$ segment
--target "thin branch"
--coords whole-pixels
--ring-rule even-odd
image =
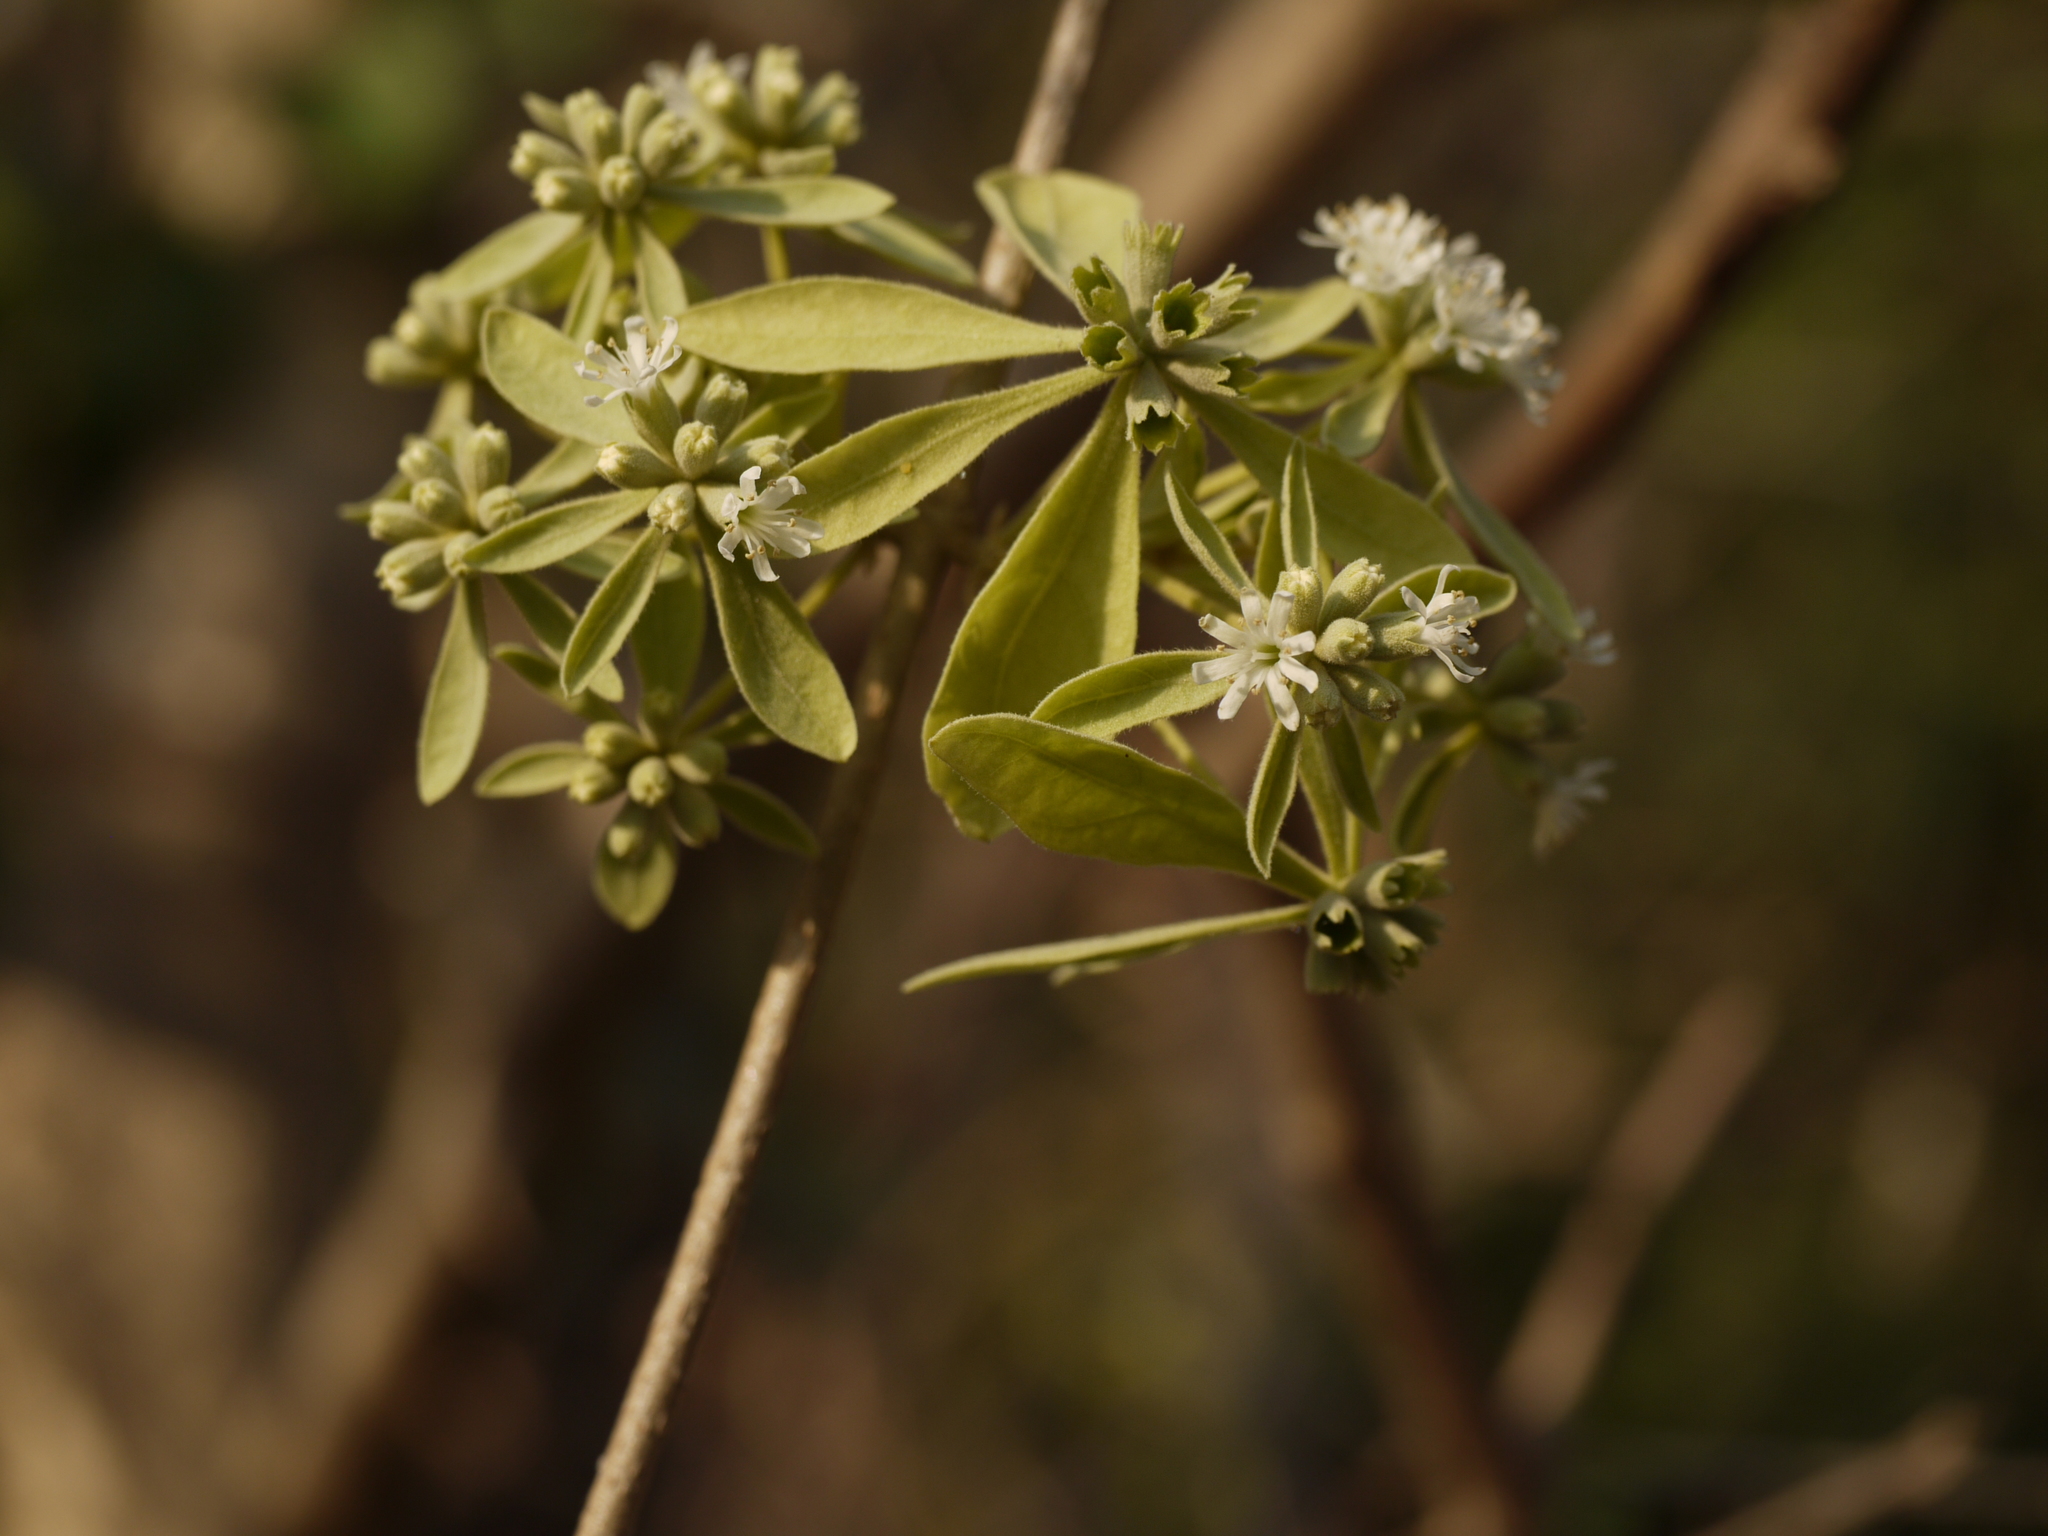
[[[819,826],[821,852],[798,886],[761,988],[729,1093],[704,1165],[683,1234],[577,1529],[578,1536],[623,1536],[644,1493],[666,1421],[750,1184],[758,1150],[768,1127],[795,1025],[810,989],[872,808],[910,661],[949,561],[946,541],[931,520],[945,509],[930,508],[901,540],[897,569],[852,690],[860,733],[855,751],[833,778]],[[1062,0],[1013,162],[1024,170],[1049,170],[1061,159],[1093,57],[1106,0]],[[1022,301],[1032,268],[997,239],[985,255],[981,282],[993,298],[1010,309]]]
[[[1720,278],[1789,216],[1819,200],[1837,183],[1844,163],[1840,132],[1868,96],[1914,20],[1928,8],[1928,0],[1819,0],[1799,13],[1773,16],[1764,46],[1727,101],[1680,183],[1635,253],[1578,321],[1561,360],[1566,377],[1545,427],[1537,427],[1518,411],[1502,414],[1467,456],[1468,477],[1480,494],[1514,518],[1531,521],[1555,507],[1604,457],[1652,398],[1687,341],[1708,317]]]
[[[1923,1410],[1892,1439],[1845,1457],[1802,1482],[1700,1532],[1697,1536],[1842,1536],[1898,1514],[1928,1507],[1959,1485],[1979,1460],[1980,1414],[1967,1404],[1944,1404]]]
[[[1575,1410],[1596,1369],[1657,1220],[1691,1177],[1768,1051],[1776,1023],[1769,999],[1751,985],[1731,981],[1708,993],[1683,1020],[1648,1081],[1622,1116],[1527,1303],[1499,1371],[1498,1394],[1503,1407],[1520,1427],[1536,1435],[1551,1432]]]

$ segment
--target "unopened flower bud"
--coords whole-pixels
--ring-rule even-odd
[[[615,769],[601,762],[591,761],[579,766],[566,787],[566,792],[571,800],[583,805],[594,805],[604,802],[620,792],[624,781]]]
[[[588,212],[600,205],[601,199],[596,183],[580,169],[550,168],[540,173],[533,182],[533,199],[544,210],[560,212]]]
[[[648,449],[638,444],[612,443],[600,450],[596,470],[605,480],[622,489],[652,488],[670,484],[676,480],[676,468]]]
[[[1405,700],[1405,694],[1396,684],[1379,673],[1363,666],[1326,666],[1325,670],[1347,705],[1371,720],[1386,721],[1396,718]]]
[[[424,357],[428,357],[444,354],[446,350],[444,340],[429,318],[416,308],[408,307],[399,314],[392,327],[392,336],[406,348]]]
[[[715,840],[720,830],[720,817],[715,803],[704,790],[686,783],[676,783],[673,789],[669,802],[677,835],[687,847],[700,848]]]
[[[861,138],[862,118],[858,102],[851,100],[840,100],[831,104],[815,120],[811,131],[817,137],[835,146],[845,148]]]
[[[753,72],[754,104],[761,126],[770,138],[783,138],[794,128],[797,110],[803,99],[805,87],[800,54],[795,48],[765,44],[756,52]]]
[[[466,555],[480,540],[480,535],[471,531],[464,531],[447,538],[443,545],[443,559],[450,573],[458,577],[466,577],[472,574],[465,562]]]
[[[1329,620],[1321,628],[1315,650],[1318,659],[1333,667],[1358,666],[1375,659],[1383,659],[1376,650],[1372,629],[1363,621],[1355,618],[1341,617]]]
[[[658,452],[669,449],[682,422],[681,414],[673,398],[659,382],[650,382],[648,387],[629,391],[621,397],[628,413],[647,445]]]
[[[377,337],[369,343],[365,355],[365,376],[373,383],[384,388],[418,388],[439,382],[446,374],[445,366],[420,354],[391,337]]]
[[[626,862],[637,858],[647,846],[647,840],[651,833],[644,817],[623,812],[607,827],[604,837],[606,851],[615,858]]]
[[[730,374],[721,372],[713,375],[704,385],[699,393],[694,412],[696,420],[711,427],[721,439],[733,430],[747,414],[750,392],[744,381]]]
[[[728,752],[721,743],[708,737],[697,737],[669,755],[668,762],[680,778],[691,784],[707,785],[724,776],[728,766]]]
[[[445,531],[423,517],[409,501],[381,500],[374,503],[370,510],[368,525],[371,535],[382,543],[395,544],[416,540],[442,537]]]
[[[516,139],[510,159],[510,169],[521,179],[531,182],[548,169],[572,169],[580,166],[581,160],[571,146],[548,134],[526,129]]]
[[[730,127],[744,133],[753,127],[744,90],[736,80],[722,68],[714,65],[710,70],[691,72],[690,90],[700,106]]]
[[[477,523],[486,531],[495,531],[526,515],[527,508],[517,493],[508,486],[498,485],[484,492],[476,501],[474,510]]]
[[[1402,910],[1423,901],[1449,895],[1452,887],[1442,874],[1449,857],[1445,850],[1438,849],[1393,859],[1373,866],[1355,878],[1349,886],[1365,904],[1382,911]]]
[[[682,425],[675,434],[672,449],[678,470],[686,480],[697,480],[709,473],[719,457],[719,440],[717,430],[703,421],[692,421]]]
[[[1365,950],[1390,979],[1416,966],[1435,939],[1437,921],[1430,913],[1410,908],[1398,916],[1382,915],[1367,917],[1364,923]]]
[[[661,804],[676,786],[675,776],[667,763],[660,757],[649,756],[642,759],[632,766],[627,779],[628,796],[637,803],[651,807]]]
[[[663,104],[661,93],[645,82],[637,82],[627,90],[622,102],[620,116],[622,143],[629,148],[636,145],[650,121],[662,110]]]
[[[637,157],[649,176],[658,179],[669,173],[686,156],[694,132],[687,122],[672,112],[662,112],[651,121],[638,140]]]
[[[793,468],[792,447],[785,438],[770,435],[750,439],[726,451],[721,457],[724,465],[742,475],[750,468],[759,467],[761,471],[760,482],[766,485],[790,473]]]
[[[1289,612],[1287,633],[1314,633],[1320,626],[1323,591],[1320,575],[1313,568],[1295,567],[1281,572],[1275,592],[1288,592],[1294,598]]]
[[[1335,575],[1323,601],[1325,625],[1334,619],[1356,619],[1385,585],[1385,577],[1382,568],[1369,560],[1361,558],[1350,563]]]
[[[800,148],[764,150],[759,157],[759,166],[763,175],[772,177],[795,176],[822,176],[832,174],[836,168],[836,153],[830,145],[818,145]]]
[[[1482,718],[1488,730],[1498,737],[1517,742],[1534,742],[1575,739],[1583,728],[1583,711],[1566,701],[1517,695],[1493,700],[1484,709]]]
[[[621,146],[621,125],[618,113],[607,104],[598,92],[586,89],[575,93],[564,100],[562,107],[571,140],[590,162],[597,163],[618,152]]]
[[[623,769],[647,755],[649,746],[631,727],[617,721],[600,721],[586,728],[582,743],[583,749],[592,759],[609,767]]]
[[[623,154],[615,154],[604,160],[598,174],[599,192],[605,204],[614,210],[629,211],[639,204],[646,187],[646,174],[635,160]]]
[[[652,525],[672,534],[680,535],[688,530],[696,508],[698,499],[694,485],[684,481],[665,485],[648,509],[648,519]]]
[[[408,438],[397,462],[398,472],[408,480],[417,483],[436,477],[451,483],[460,477],[451,457],[436,444],[427,438],[415,436]]]
[[[461,470],[463,484],[473,498],[504,484],[509,476],[511,458],[509,439],[503,430],[486,422],[476,427],[462,446]]]
[[[375,572],[380,585],[394,597],[409,597],[432,590],[447,580],[449,575],[442,553],[443,539],[437,537],[413,540],[393,547],[379,561]]]
[[[455,485],[437,475],[413,483],[411,491],[411,502],[423,516],[445,528],[460,529],[468,526],[466,501]]]

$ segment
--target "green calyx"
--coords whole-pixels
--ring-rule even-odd
[[[585,214],[603,210],[630,214],[662,183],[678,182],[692,171],[690,151],[695,138],[686,122],[664,106],[659,91],[640,83],[628,90],[621,109],[612,108],[597,91],[580,91],[558,103],[530,94],[523,102],[537,129],[520,134],[509,161],[512,172],[531,185],[536,204],[549,211]]]
[[[805,78],[799,49],[766,44],[752,56],[720,60],[708,43],[701,43],[681,72],[669,67],[651,72],[676,110],[685,114],[709,147],[709,165],[748,176],[829,175],[835,167],[837,151],[853,144],[862,134],[859,88],[842,73],[830,72],[813,83]]]
[[[502,430],[488,423],[460,426],[444,444],[423,436],[409,438],[398,460],[398,475],[385,495],[371,504],[366,525],[373,538],[393,546],[378,562],[376,577],[395,605],[408,612],[422,611],[440,601],[454,581],[469,574],[462,559],[483,535],[509,519],[508,499],[518,506],[505,484],[510,470],[510,441]]]

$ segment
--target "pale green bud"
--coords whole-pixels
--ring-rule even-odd
[[[1328,668],[1311,653],[1301,659],[1322,681],[1316,689],[1295,694],[1304,719],[1317,728],[1329,728],[1343,723],[1345,700],[1342,691],[1336,686]]]
[[[1350,563],[1335,575],[1325,596],[1323,615],[1326,624],[1335,619],[1356,619],[1385,585],[1385,576],[1381,567],[1369,560],[1361,558]]]
[[[442,551],[443,539],[436,537],[413,540],[393,547],[378,562],[376,576],[383,589],[395,597],[410,597],[432,590],[446,581],[449,575]]]
[[[622,812],[607,828],[604,837],[606,850],[615,858],[622,860],[632,860],[646,848],[649,831],[646,821],[637,815],[628,815]]]
[[[408,307],[399,314],[392,327],[392,336],[404,347],[424,357],[444,355],[447,350],[444,339],[428,317],[416,308]]]
[[[761,483],[765,485],[792,471],[793,465],[792,447],[784,437],[770,435],[750,439],[721,456],[728,467],[736,465],[742,474],[746,468],[757,466],[762,470]]]
[[[461,446],[462,483],[472,499],[505,484],[510,472],[511,454],[509,439],[503,430],[488,422],[477,426]]]
[[[1532,742],[1576,739],[1583,727],[1583,711],[1566,701],[1516,696],[1493,700],[1484,709],[1482,717],[1488,730],[1499,737],[1518,742]]]
[[[687,783],[676,783],[669,802],[677,837],[688,847],[701,848],[717,838],[720,830],[720,817],[715,803],[704,790]]]
[[[707,785],[723,777],[728,769],[728,752],[722,744],[708,737],[699,737],[692,740],[670,754],[667,760],[677,775],[686,782],[702,786]]]
[[[533,182],[533,195],[536,203],[545,210],[560,212],[588,212],[599,206],[601,199],[597,184],[580,169],[549,168],[538,175]]]
[[[1367,623],[1356,618],[1338,617],[1328,621],[1320,630],[1315,652],[1318,659],[1331,666],[1356,666],[1375,659],[1381,659],[1376,651],[1373,632]]]
[[[696,420],[711,427],[721,440],[746,417],[751,393],[744,381],[730,374],[721,372],[713,375],[701,389],[694,410]]]
[[[424,437],[414,436],[408,438],[397,463],[398,472],[408,480],[416,483],[435,478],[453,482],[459,479],[459,474],[451,457],[435,443]]]
[[[648,509],[648,519],[652,525],[670,533],[680,535],[689,529],[699,499],[694,485],[687,482],[676,482],[664,486]]]
[[[621,125],[618,113],[595,90],[582,90],[563,100],[562,108],[569,131],[569,139],[592,164],[600,163],[621,149]]]
[[[683,160],[690,146],[694,131],[689,124],[672,112],[657,114],[638,139],[637,157],[649,176],[658,179],[666,175]]]
[[[415,508],[429,520],[447,529],[460,529],[468,527],[467,504],[461,492],[446,479],[433,476],[414,483],[411,489],[411,501]]]
[[[1402,910],[1423,901],[1449,895],[1453,887],[1442,875],[1449,859],[1446,850],[1438,849],[1385,861],[1373,866],[1354,878],[1348,887],[1366,904],[1381,911]]]
[[[527,509],[517,493],[508,486],[500,485],[486,491],[478,498],[474,509],[477,522],[485,531],[494,531],[526,515]]]
[[[615,721],[600,721],[586,728],[582,743],[584,751],[594,760],[609,767],[623,769],[647,755],[650,745],[629,726]]]
[[[1381,721],[1391,720],[1397,716],[1405,701],[1405,694],[1396,684],[1379,673],[1363,666],[1333,666],[1325,665],[1323,669],[1347,705],[1370,719]]]
[[[832,174],[836,168],[836,153],[829,144],[798,148],[763,150],[758,158],[760,171],[766,176],[822,176]]]
[[[466,530],[447,538],[443,545],[443,559],[450,573],[458,577],[468,577],[471,573],[465,562],[466,555],[480,540],[480,534]]]
[[[608,482],[622,489],[642,489],[669,485],[677,479],[676,468],[644,446],[626,443],[611,443],[600,450],[596,471]]]
[[[627,791],[630,798],[639,804],[651,807],[661,804],[676,786],[676,778],[668,764],[660,757],[648,756],[634,763],[627,777]]]
[[[634,390],[622,397],[626,409],[647,445],[658,453],[667,451],[682,423],[680,411],[667,389],[658,382],[643,390]]]
[[[659,92],[643,81],[630,86],[623,99],[620,119],[622,143],[629,147],[636,146],[648,125],[663,108],[663,98]]]
[[[682,424],[674,436],[672,450],[677,468],[684,479],[693,481],[703,478],[715,465],[720,454],[719,435],[715,428],[702,420]]]
[[[561,105],[530,91],[522,96],[521,103],[529,118],[541,130],[559,140],[568,140],[570,136],[568,118]]]
[[[618,794],[624,782],[618,771],[604,762],[590,761],[578,767],[566,788],[569,798],[579,804],[592,805],[598,804]]]
[[[628,211],[638,205],[645,191],[647,179],[646,174],[635,160],[623,154],[615,154],[605,160],[599,170],[597,181],[600,195],[607,206],[618,211]]]
[[[368,528],[372,536],[383,543],[396,544],[414,540],[438,538],[444,535],[445,531],[421,516],[409,501],[381,500],[374,503],[370,510]]]
[[[1276,585],[1276,595],[1281,592],[1291,593],[1293,600],[1288,616],[1287,634],[1314,632],[1321,624],[1323,589],[1319,573],[1312,568],[1294,567],[1282,572]]]
[[[391,337],[377,337],[366,348],[364,372],[369,381],[384,388],[418,388],[436,383],[446,376],[446,365],[424,356]]]
[[[794,48],[765,44],[757,51],[753,68],[753,91],[755,111],[766,138],[773,140],[785,138],[793,130],[805,90],[800,53]]]
[[[551,135],[527,129],[518,135],[510,159],[510,168],[516,177],[531,182],[548,169],[581,169],[581,158],[572,147]]]

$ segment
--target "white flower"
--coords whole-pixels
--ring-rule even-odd
[[[1472,631],[1480,607],[1477,600],[1460,591],[1445,592],[1448,579],[1458,568],[1453,565],[1442,566],[1434,594],[1426,604],[1406,585],[1399,590],[1406,606],[1423,622],[1419,639],[1460,682],[1470,683],[1486,669],[1471,666],[1463,659],[1477,654],[1478,647]]]
[[[1559,335],[1527,301],[1526,291],[1506,292],[1504,265],[1496,258],[1479,252],[1472,236],[1459,236],[1434,274],[1434,303],[1439,328],[1433,340],[1437,351],[1454,353],[1459,366],[1469,372],[1483,372],[1490,366],[1520,394],[1531,416],[1540,421],[1561,378],[1549,360]]]
[[[1570,772],[1554,779],[1537,802],[1533,845],[1539,854],[1547,854],[1565,842],[1585,820],[1590,805],[1608,801],[1608,788],[1599,780],[1616,766],[1611,759],[1596,759],[1583,762]]]
[[[1200,626],[1226,649],[1219,656],[1193,664],[1194,680],[1206,684],[1228,678],[1232,681],[1218,708],[1219,719],[1232,719],[1252,693],[1263,688],[1281,725],[1290,730],[1298,729],[1302,717],[1289,686],[1290,680],[1313,692],[1319,684],[1315,672],[1294,658],[1313,649],[1317,637],[1311,632],[1285,633],[1294,597],[1293,592],[1282,590],[1269,601],[1252,591],[1242,595],[1243,630],[1209,614],[1199,620]]]
[[[644,317],[634,315],[624,322],[625,347],[600,348],[595,341],[586,343],[586,361],[575,366],[576,373],[588,382],[609,386],[609,392],[585,397],[586,406],[598,407],[628,393],[643,396],[656,384],[659,374],[676,363],[682,354],[677,341],[678,323],[673,315],[667,319],[659,343],[650,349]]]
[[[718,545],[719,553],[731,562],[742,545],[759,579],[773,582],[780,578],[767,557],[769,548],[796,559],[810,555],[813,542],[825,535],[821,524],[783,508],[793,497],[804,494],[806,488],[792,475],[782,475],[764,490],[758,486],[762,468],[756,464],[741,475],[738,489],[727,493],[714,517],[726,531]]]
[[[1446,248],[1438,220],[1411,208],[1406,199],[1398,195],[1380,203],[1363,197],[1350,205],[1321,210],[1315,215],[1318,233],[1302,233],[1304,243],[1337,250],[1335,265],[1353,286],[1375,294],[1392,295],[1417,286],[1429,279],[1444,257]]]
[[[1612,633],[1607,631],[1593,632],[1593,626],[1597,617],[1594,608],[1577,610],[1576,616],[1584,637],[1569,647],[1574,660],[1586,665],[1603,667],[1611,665],[1617,660],[1617,647]]]

